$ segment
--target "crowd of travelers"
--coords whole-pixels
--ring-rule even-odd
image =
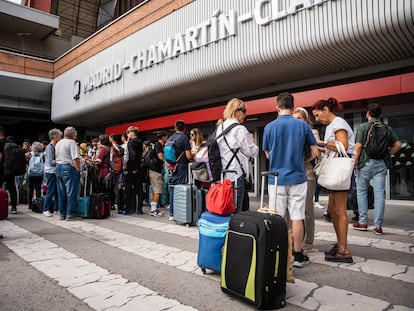
[[[124,215],[134,214],[142,215],[145,202],[150,206],[150,215],[158,217],[165,215],[159,207],[169,207],[169,219],[174,220],[174,185],[189,183],[189,164],[196,159],[198,151],[207,139],[198,128],[192,128],[187,136],[187,125],[183,120],[177,120],[174,125],[174,133],[170,136],[164,131],[158,132],[156,141],[143,141],[137,127],[129,126],[125,133],[107,135],[102,134],[88,142],[79,141],[75,127],[67,127],[63,133],[57,127],[49,131],[49,141],[36,141],[31,143],[26,139],[20,147],[12,136],[5,136],[4,129],[0,126],[0,185],[10,193],[11,214],[17,213],[18,200],[23,203],[26,198],[29,209],[33,208],[32,201],[44,195],[43,214],[48,217],[58,213],[60,219],[68,221],[78,219],[75,212],[78,198],[93,193],[110,192],[113,209]],[[355,135],[348,122],[339,115],[342,107],[335,98],[315,102],[309,111],[295,106],[293,95],[283,92],[277,98],[277,117],[264,128],[262,149],[268,161],[268,170],[278,172],[277,182],[271,174],[268,187],[269,201],[268,208],[285,217],[292,231],[294,266],[303,267],[310,262],[305,251],[313,249],[314,231],[314,206],[323,207],[318,203],[317,178],[313,169],[323,155],[338,151],[336,142],[341,142],[349,155],[356,161],[357,182],[357,195],[360,219],[352,227],[357,230],[367,230],[367,190],[370,180],[373,180],[375,199],[375,234],[381,234],[384,210],[385,177],[391,155],[396,153],[402,146],[392,127],[387,127],[389,134],[389,149],[382,159],[370,158],[364,151],[364,142],[371,124],[379,121],[381,109],[377,104],[370,104],[366,113],[367,121],[360,126]],[[247,113],[246,103],[234,97],[226,105],[222,119],[218,121],[212,137],[220,137],[216,140],[220,150],[222,167],[236,172],[237,187],[236,192],[237,212],[243,209],[243,204],[248,204],[246,189],[250,172],[250,160],[258,155],[259,149],[246,126],[237,126],[245,121]],[[327,210],[334,226],[337,240],[333,248],[325,252],[325,261],[353,263],[347,242],[348,220],[346,211],[349,190],[327,190],[329,198]],[[174,143],[176,162],[172,165],[166,162],[164,150],[169,141]],[[323,139],[311,125],[310,111],[317,122],[327,126]],[[24,154],[23,160],[6,158],[18,149]],[[210,182],[196,182],[197,187],[210,188]],[[231,126],[233,127],[225,136],[219,135]]]

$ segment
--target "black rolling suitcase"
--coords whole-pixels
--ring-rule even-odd
[[[89,212],[88,218],[95,219],[101,219],[106,218],[110,216],[111,206],[111,198],[109,193],[93,193],[90,195],[90,199]]]
[[[286,222],[281,216],[270,214],[248,211],[242,211],[231,217],[224,247],[221,271],[221,287],[222,291],[239,298],[261,309],[277,309],[285,306],[288,241],[288,230]],[[267,171],[261,174],[269,174]],[[278,173],[269,173],[275,175]]]

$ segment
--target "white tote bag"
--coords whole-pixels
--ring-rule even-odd
[[[342,143],[337,141],[335,142],[338,152],[332,152],[322,160],[317,170],[318,176],[317,183],[321,186],[327,189],[332,190],[349,190],[350,188],[351,180],[354,168],[355,161],[348,156]]]

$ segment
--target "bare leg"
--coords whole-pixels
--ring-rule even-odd
[[[335,230],[337,237],[338,252],[342,253],[349,254],[349,250],[347,246],[348,223],[348,219],[346,211],[347,201],[348,196],[346,191],[342,192],[336,192],[331,194],[334,198],[334,204],[329,206],[331,215],[333,220]]]
[[[292,226],[292,235],[294,247],[294,251],[297,252],[301,252],[302,248],[302,244],[304,236],[304,227],[303,220],[291,220]]]

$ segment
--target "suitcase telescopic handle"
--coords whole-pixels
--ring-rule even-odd
[[[265,182],[265,178],[271,175],[275,177],[275,188],[277,185],[277,180],[278,172],[272,171],[262,171],[261,173],[262,179],[261,190],[260,207],[261,208],[263,208],[264,194]],[[276,195],[276,192],[275,193]]]
[[[231,173],[235,175],[235,176],[237,175],[237,171],[235,170],[222,170],[221,173],[221,183],[222,183],[226,174],[227,173]],[[235,178],[235,183],[237,179],[238,178]]]
[[[221,183],[223,183],[224,178],[227,172],[228,173],[234,174],[234,186],[233,190],[234,196],[234,206],[238,207],[237,206],[237,191],[238,187],[237,182],[237,171],[235,170],[231,170],[225,169],[221,171]]]

